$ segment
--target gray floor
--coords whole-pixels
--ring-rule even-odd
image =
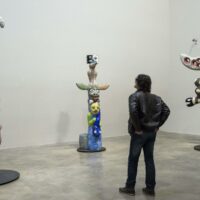
[[[200,137],[165,133],[160,132],[155,147],[155,157],[157,172],[157,184],[155,197],[148,197],[142,194],[141,189],[144,185],[144,170],[143,153],[140,160],[136,190],[136,196],[132,197],[127,195],[118,193],[118,187],[123,186],[126,178],[128,149],[129,145],[129,136],[104,139],[104,145],[108,150],[104,152],[91,154],[79,153],[76,150],[76,145],[62,145],[12,149],[0,151],[0,169],[14,169],[20,172],[21,176],[19,180],[6,185],[0,186],[0,200],[92,200],[127,200],[131,199],[142,200],[154,199],[159,200],[200,200],[200,152],[192,150],[194,145],[200,143]]]

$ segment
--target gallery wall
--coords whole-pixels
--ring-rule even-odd
[[[120,0],[22,0],[15,1],[10,0],[0,0],[0,14],[4,19],[6,24],[5,29],[0,29],[0,123],[3,127],[2,133],[3,141],[1,148],[8,148],[41,145],[69,142],[78,142],[79,134],[87,131],[87,95],[85,91],[81,91],[76,87],[75,82],[88,83],[87,72],[86,55],[94,53],[99,56],[98,75],[97,79],[98,83],[109,83],[111,88],[101,93],[102,122],[103,137],[111,137],[127,134],[128,104],[128,97],[134,90],[134,79],[138,73],[145,73],[151,75],[153,82],[153,92],[162,96],[165,101],[168,97],[168,81],[173,74],[168,74],[170,62],[170,32],[169,1],[163,0],[128,0],[124,1]],[[187,76],[197,76],[178,65],[176,73],[181,73]],[[188,95],[193,91],[192,80],[188,79],[184,83],[188,88],[184,95]],[[182,83],[177,83],[179,88],[183,88]],[[177,97],[182,101],[184,96],[182,91],[182,97]],[[188,41],[192,37],[188,35]],[[184,44],[186,50],[188,44]],[[184,77],[179,77],[182,81]]]
[[[200,6],[200,0],[195,0],[191,1],[189,0],[170,0],[170,14],[171,18],[170,22],[171,26],[171,59],[171,63],[169,67],[168,86],[167,101],[169,102],[171,109],[171,115],[167,123],[164,128],[165,131],[187,134],[200,134],[199,118],[200,114],[200,109],[199,105],[190,108],[186,107],[185,98],[195,96],[195,89],[194,80],[200,76],[200,71],[193,71],[184,67],[181,63],[180,58],[180,54],[184,53],[188,54],[190,52],[192,45],[192,39],[197,38],[200,44],[200,29],[199,25],[200,14],[199,10]],[[200,46],[196,45],[192,50],[190,54],[192,56],[200,56]]]

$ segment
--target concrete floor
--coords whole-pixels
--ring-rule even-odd
[[[200,137],[159,132],[155,148],[155,159],[157,171],[157,184],[155,197],[150,197],[143,195],[141,189],[144,185],[144,168],[143,155],[141,153],[135,197],[118,193],[118,187],[123,186],[126,180],[127,162],[129,143],[129,136],[105,139],[103,141],[104,145],[108,150],[101,153],[93,153],[89,154],[76,152],[76,145],[69,144],[63,145],[22,148],[3,150],[0,151],[0,169],[11,169],[19,171],[22,174],[19,180],[6,185],[0,186],[0,200],[127,200],[131,199],[140,200],[148,200],[152,199],[159,200],[200,200],[200,152],[192,150],[194,145],[200,143]]]

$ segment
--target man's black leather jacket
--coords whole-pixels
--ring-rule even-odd
[[[170,113],[170,111],[168,107],[159,96],[146,92],[140,91],[136,91],[136,92],[129,96],[129,113],[130,115],[128,123],[128,130],[130,134],[132,134],[136,131],[154,131],[164,124],[164,123],[167,119]]]

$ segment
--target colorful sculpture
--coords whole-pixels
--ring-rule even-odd
[[[14,181],[18,179],[20,176],[19,172],[11,170],[7,170],[3,169],[4,170],[0,170],[0,185],[3,185]],[[2,18],[0,16],[0,28],[4,28],[5,24]],[[0,145],[2,141],[1,135],[1,132],[2,126],[0,126]]]
[[[95,69],[97,65],[97,57],[93,55],[88,55],[90,56],[87,56],[89,67],[90,70],[88,72],[89,84],[77,83],[76,84],[79,89],[83,90],[87,90],[88,94],[88,107],[89,113],[87,114],[88,126],[88,132],[84,134],[80,134],[79,139],[79,146],[78,151],[83,152],[96,152],[105,150],[105,149],[102,145],[101,125],[101,121],[100,100],[100,90],[106,90],[109,86],[108,84],[100,85],[96,82],[97,73]]]
[[[185,54],[181,54],[180,57],[182,64],[188,68],[192,70],[200,70],[200,57],[193,57],[189,55]],[[185,104],[189,107],[194,106],[196,104],[200,103],[200,78],[197,78],[194,83],[196,87],[195,91],[196,95],[195,97],[190,97],[186,98],[185,102],[188,104]],[[193,39],[192,41],[193,43],[190,50],[189,54],[190,54],[194,46],[196,46],[198,44],[198,40],[197,39]]]
[[[180,57],[182,64],[188,68],[192,70],[200,70],[200,57],[193,57],[189,55],[183,54],[181,54]],[[185,104],[189,107],[193,106],[199,103],[200,103],[200,78],[197,78],[194,83],[196,87],[195,91],[196,95],[195,97],[190,97],[186,98],[185,102],[188,104]],[[193,43],[191,49],[189,53],[191,53],[192,49],[196,44],[197,46],[198,41],[197,39],[193,39],[192,41]],[[196,150],[200,151],[200,145],[197,145],[193,148]]]

